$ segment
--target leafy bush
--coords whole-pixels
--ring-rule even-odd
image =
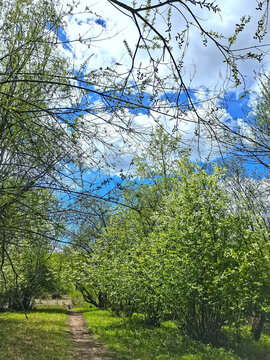
[[[107,304],[119,315],[123,314],[131,316],[134,312],[146,314],[146,320],[153,325],[159,325],[163,319],[174,319],[183,333],[206,343],[219,344],[222,326],[230,324],[239,326],[254,309],[267,309],[269,298],[267,294],[269,290],[269,264],[267,248],[264,238],[266,231],[261,220],[245,208],[245,204],[235,203],[226,190],[222,181],[225,175],[224,170],[216,166],[209,170],[205,170],[198,164],[191,162],[185,154],[168,168],[167,152],[155,154],[152,150],[152,177],[142,182],[129,182],[123,194],[124,205],[115,209],[108,225],[94,246],[91,256],[84,255],[86,262],[78,254],[78,260],[82,282],[90,291],[103,294],[106,298]],[[150,173],[145,159],[138,159],[138,175],[144,176]],[[170,150],[168,137],[159,132],[159,140],[154,144]],[[172,145],[171,149],[175,152],[177,148]]]

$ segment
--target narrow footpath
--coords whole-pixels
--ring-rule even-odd
[[[78,350],[78,355],[77,360],[114,360],[108,353],[101,342],[92,334],[90,333],[88,329],[82,312],[73,310],[74,311],[70,311],[70,315],[68,319],[68,326],[70,335],[74,342]]]

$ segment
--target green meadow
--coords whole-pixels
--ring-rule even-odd
[[[40,309],[27,312],[28,320],[22,312],[6,312],[0,314],[0,359],[17,360],[72,360],[76,359],[75,354],[75,349],[73,344],[70,340],[67,330],[67,313],[64,309],[58,308],[40,308]]]
[[[107,311],[85,305],[79,309],[83,311],[88,327],[104,344],[116,360],[270,360],[270,328],[268,323],[258,343],[252,340],[247,327],[242,329],[236,342],[236,337],[230,329],[224,329],[226,336],[226,342],[223,347],[216,348],[211,345],[207,345],[180,334],[178,328],[172,321],[162,322],[160,327],[156,327],[147,325],[142,315],[134,315],[130,318],[118,317]],[[67,326],[67,319],[68,315],[65,309],[54,307],[44,307],[27,313],[28,320],[22,312],[5,312],[0,315],[0,359],[17,360],[75,360],[79,359],[73,342],[69,337]]]
[[[205,345],[202,343],[180,335],[176,325],[172,322],[163,322],[160,327],[147,326],[142,316],[134,314],[131,318],[117,317],[109,311],[100,310],[96,308],[80,308],[84,313],[86,321],[90,329],[101,339],[108,349],[113,352],[118,360],[270,360],[270,329],[266,328],[259,341],[255,342],[251,337],[247,328],[242,329],[237,342],[231,339],[232,332],[227,329],[227,343],[222,347],[217,348],[210,345]]]

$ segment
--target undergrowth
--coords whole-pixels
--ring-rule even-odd
[[[108,349],[115,354],[115,358],[119,360],[270,360],[270,334],[264,333],[259,342],[254,342],[248,333],[243,331],[237,343],[228,337],[228,342],[225,347],[220,348],[216,348],[210,345],[205,345],[200,342],[191,339],[180,335],[176,325],[172,322],[163,322],[159,328],[147,326],[142,316],[134,314],[132,318],[122,318],[114,316],[111,312],[97,309],[88,307],[80,308],[84,313],[85,318],[89,328],[101,339]]]

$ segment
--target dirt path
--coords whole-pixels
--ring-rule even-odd
[[[70,311],[70,315],[68,321],[68,325],[70,334],[77,347],[78,351],[78,355],[77,359],[84,360],[112,360],[108,353],[100,341],[93,336],[89,331],[86,324],[82,311]]]

